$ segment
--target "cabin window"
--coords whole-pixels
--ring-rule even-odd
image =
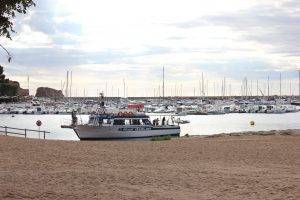
[[[141,125],[140,120],[141,119],[132,119],[131,122],[132,120],[132,125]]]
[[[113,125],[125,125],[125,120],[123,119],[114,119],[114,121]]]
[[[142,123],[145,125],[151,125],[151,122],[147,119],[142,119]]]
[[[103,119],[103,124],[111,124],[111,120],[109,119]]]

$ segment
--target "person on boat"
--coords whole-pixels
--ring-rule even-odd
[[[166,121],[166,118],[164,116],[162,119],[162,126],[164,126]]]
[[[78,120],[76,115],[76,111],[74,110],[73,109],[71,113],[72,119],[72,126],[75,126],[77,124],[77,120]]]
[[[156,124],[156,119],[152,119],[154,120],[152,122],[154,127]]]

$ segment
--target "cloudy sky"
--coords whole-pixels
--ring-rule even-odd
[[[199,0],[153,0],[149,1],[141,0],[112,0],[108,1],[94,0],[77,1],[71,0],[36,0],[37,7],[31,8],[27,15],[18,16],[15,21],[15,28],[17,32],[13,37],[12,41],[1,38],[0,42],[6,46],[13,56],[12,63],[7,63],[5,54],[1,51],[0,58],[0,63],[6,66],[5,71],[10,78],[19,81],[23,87],[27,88],[26,77],[30,76],[30,92],[34,95],[36,87],[45,86],[61,89],[61,81],[65,81],[67,70],[73,71],[73,95],[82,96],[84,88],[88,96],[95,96],[96,92],[108,88],[107,95],[117,95],[118,91],[123,97],[123,78],[126,84],[127,95],[132,96],[158,95],[162,80],[162,67],[165,66],[166,76],[166,95],[179,94],[188,95],[199,95],[199,81],[203,72],[205,81],[205,87],[209,95],[219,94],[221,90],[221,80],[226,77],[227,93],[240,94],[242,81],[247,76],[249,85],[253,82],[253,94],[256,94],[256,84],[258,79],[261,91],[266,92],[266,80],[270,75],[271,83],[271,94],[279,93],[279,74],[282,73],[282,87],[285,94],[298,94],[298,71],[300,67],[300,0],[226,0],[222,1],[216,0],[203,1]]]

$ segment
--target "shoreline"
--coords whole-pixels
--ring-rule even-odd
[[[240,132],[224,133],[220,133],[209,135],[190,135],[188,134],[176,137],[171,137],[171,140],[191,139],[196,138],[212,138],[233,137],[254,136],[279,136],[292,135],[296,136],[299,135],[300,137],[300,129],[285,129],[281,130],[277,130],[259,131],[246,131]],[[102,139],[94,140],[85,140],[88,141],[138,141],[150,141],[151,137],[149,138],[143,138],[121,139],[108,139],[100,140]],[[18,136],[14,136],[13,134],[5,136],[3,133],[0,133],[0,137],[10,137],[27,139],[31,140],[42,140],[42,139],[35,138],[31,138],[29,137],[25,138]],[[84,140],[77,140],[57,139],[53,139],[49,138],[51,139],[44,139],[44,140],[57,141],[78,142]]]
[[[187,137],[195,137],[212,138],[221,137],[238,136],[260,136],[277,135],[300,135],[300,129],[283,129],[281,130],[277,130],[259,131],[248,131],[238,132],[226,133],[222,133],[210,135],[191,135]],[[184,137],[186,136],[181,136]]]

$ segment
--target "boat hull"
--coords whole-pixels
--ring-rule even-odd
[[[180,134],[180,127],[178,126],[129,126],[131,127],[125,126],[101,126],[97,127],[97,126],[82,125],[78,125],[73,129],[81,141],[82,140],[86,140],[109,139],[123,139],[140,138],[144,138],[160,136],[164,136],[168,135],[173,136],[179,136]]]

